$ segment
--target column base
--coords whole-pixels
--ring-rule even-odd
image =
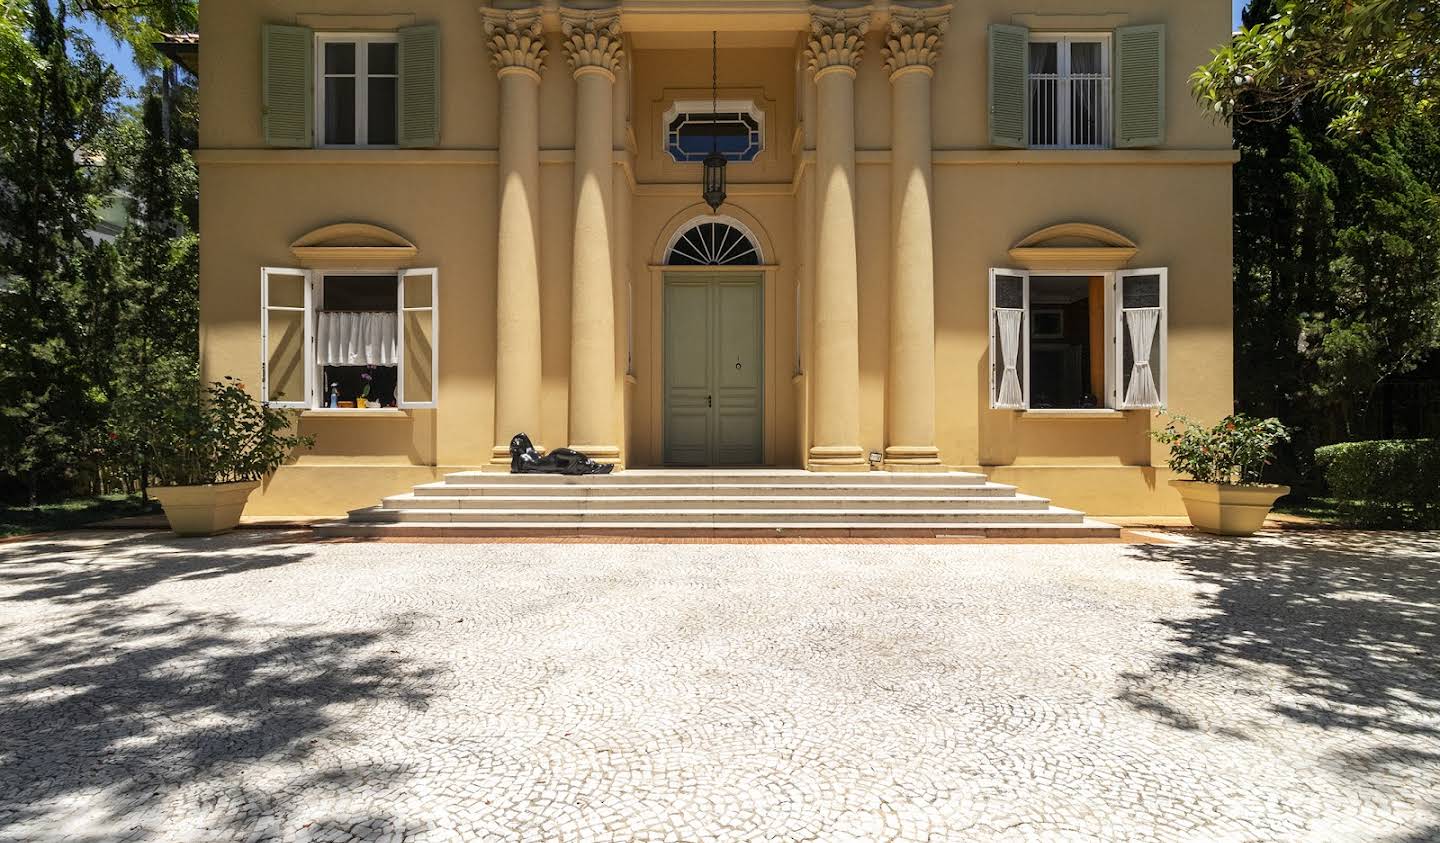
[[[842,446],[815,446],[810,449],[805,470],[819,472],[860,472],[869,471],[870,467],[864,451],[858,447]]]
[[[942,472],[947,470],[939,458],[938,449],[932,446],[891,446],[886,448],[882,465],[884,470],[900,472]]]

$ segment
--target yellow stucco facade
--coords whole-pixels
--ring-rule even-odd
[[[1186,78],[1229,34],[1230,6],[1222,0],[1089,2],[982,0],[946,5],[890,2],[812,5],[788,0],[622,0],[615,4],[497,3],[485,8],[439,0],[259,1],[205,4],[201,18],[201,337],[203,376],[235,375],[262,389],[262,267],[315,272],[436,268],[434,406],[369,410],[329,409],[320,371],[298,422],[318,442],[251,497],[248,514],[343,514],[459,469],[503,468],[505,442],[521,428],[546,447],[568,445],[628,468],[666,464],[666,278],[689,273],[760,273],[760,465],[830,471],[871,470],[873,453],[891,470],[965,468],[1097,515],[1182,513],[1149,430],[1157,423],[1153,409],[1124,409],[1125,369],[1100,344],[1126,341],[1091,290],[1095,331],[1086,347],[1092,407],[996,409],[992,267],[1113,282],[1125,268],[1165,267],[1164,358],[1154,363],[1167,407],[1203,419],[1221,417],[1232,408],[1231,151],[1228,132],[1193,105]],[[1161,142],[1125,147],[1118,136],[1091,148],[1017,148],[995,144],[995,28],[1100,39],[1108,67],[1121,53],[1123,32],[1163,24],[1159,93]],[[266,25],[323,36],[434,27],[434,137],[429,143],[353,148],[323,142],[326,116],[310,98],[311,143],[276,144],[264,111],[278,97]],[[759,154],[728,163],[728,197],[717,213],[751,238],[759,259],[743,266],[676,266],[668,250],[698,220],[714,216],[700,199],[700,165],[673,160],[665,120],[680,103],[711,100],[711,31],[718,37],[718,99],[749,104],[761,116]],[[1105,94],[1105,123],[1127,117]],[[325,70],[305,72],[323,88]]]

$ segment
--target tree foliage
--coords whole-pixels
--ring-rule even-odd
[[[1367,133],[1337,133],[1331,130],[1339,109],[1313,97],[1276,121],[1238,121],[1233,130],[1241,157],[1234,174],[1235,322],[1237,403],[1244,412],[1279,416],[1296,430],[1296,453],[1289,461],[1289,480],[1301,479],[1309,467],[1303,457],[1316,445],[1379,434],[1376,393],[1387,380],[1415,372],[1440,349],[1440,116],[1414,106]],[[1250,15],[1270,13],[1256,2]]]
[[[1314,99],[1330,110],[1335,128],[1374,128],[1401,122],[1414,111],[1432,115],[1440,102],[1440,4],[1432,0],[1279,0],[1253,4],[1240,33],[1192,75],[1192,87],[1202,104],[1233,123],[1285,120],[1300,104]]]
[[[113,252],[86,236],[95,219],[96,197],[108,179],[107,169],[92,147],[108,120],[107,107],[119,88],[115,74],[89,48],[70,41],[64,6],[54,9],[44,0],[33,0],[25,25],[32,62],[18,69],[18,83],[5,86],[0,104],[0,123],[6,126],[0,158],[0,277],[5,280],[0,309],[0,469],[26,479],[32,501],[37,497],[40,469],[60,474],[97,445],[92,436],[107,397],[105,387],[113,343]]]

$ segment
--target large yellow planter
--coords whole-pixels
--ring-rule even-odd
[[[257,480],[210,485],[154,487],[150,490],[162,505],[172,530],[181,537],[211,536],[231,530],[237,526],[249,496],[260,484]]]
[[[1290,487],[1281,485],[1255,484],[1242,485],[1209,483],[1185,480],[1171,480],[1170,484],[1180,494],[1191,522],[1197,529],[1209,533],[1228,536],[1251,536],[1260,529],[1276,500],[1290,492]]]

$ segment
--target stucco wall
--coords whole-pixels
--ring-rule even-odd
[[[329,223],[356,221],[385,226],[418,244],[414,265],[441,268],[441,408],[392,419],[303,419],[319,443],[253,500],[251,512],[333,512],[370,503],[446,468],[479,466],[492,445],[495,324],[497,87],[476,8],[435,0],[411,2],[403,14],[380,0],[337,0],[334,10],[288,0],[207,4],[202,16],[202,356],[206,375],[236,374],[258,384],[259,267],[296,265],[288,247],[297,237]],[[937,442],[947,465],[987,468],[997,478],[1099,513],[1177,510],[1146,433],[1152,415],[1137,412],[1106,419],[1047,419],[988,409],[986,269],[1011,264],[1007,249],[1044,225],[1075,221],[1107,225],[1140,246],[1132,266],[1169,266],[1169,394],[1172,408],[1205,419],[1231,408],[1230,173],[1227,132],[1193,106],[1184,79],[1228,33],[1229,7],[1219,0],[1185,3],[1131,0],[1107,6],[1105,17],[1047,19],[1073,29],[1159,22],[1167,23],[1167,149],[1070,153],[989,150],[986,126],[985,25],[1017,21],[1018,3],[980,0],[956,6],[934,80]],[[319,24],[327,11],[353,17],[328,19],[342,28],[436,22],[442,27],[441,150],[265,150],[260,133],[260,25],[264,22]],[[709,50],[632,48],[616,87],[614,142],[616,149],[615,260],[617,428],[628,464],[656,464],[661,451],[657,248],[696,205],[698,166],[677,167],[661,155],[659,118],[672,96],[702,94],[709,81]],[[730,167],[732,194],[727,212],[743,218],[766,240],[766,452],[772,465],[799,466],[808,443],[809,381],[794,376],[797,283],[802,289],[799,345],[808,365],[813,291],[813,88],[795,81],[803,40],[798,30],[791,45],[722,50],[722,96],[754,95],[766,105],[766,150],[757,163]],[[575,91],[558,36],[551,33],[540,102],[541,183],[542,427],[535,439],[550,448],[567,442]],[[884,449],[890,258],[890,102],[879,33],[871,33],[856,84],[862,447]],[[1074,11],[1074,3],[1025,3],[1026,15]],[[634,379],[623,377],[633,308]]]

